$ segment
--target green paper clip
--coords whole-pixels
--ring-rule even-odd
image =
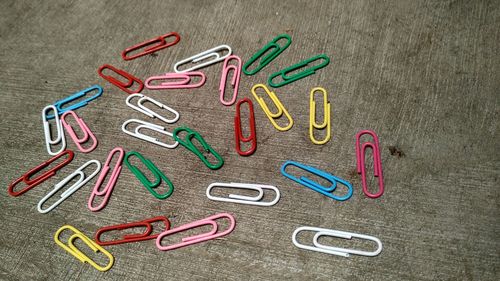
[[[179,127],[173,130],[173,138],[182,145],[199,157],[206,166],[211,169],[214,170],[221,168],[223,166],[224,162],[221,156],[210,146],[208,144],[201,135],[197,132],[187,127]],[[199,141],[202,146],[205,150],[205,151],[210,153],[219,161],[215,164],[211,164],[208,160],[203,154],[192,142],[193,138]],[[182,131],[188,132],[184,140],[181,140],[178,135]]]
[[[289,46],[292,42],[291,37],[287,34],[280,34],[271,41],[251,57],[244,65],[242,69],[246,75],[254,75],[267,65],[273,60]],[[253,70],[249,71],[248,68],[259,59],[261,58],[257,67]],[[282,46],[278,45],[277,42],[284,38],[288,41]],[[262,56],[271,49],[272,51],[265,56]]]
[[[306,77],[315,73],[315,71],[324,67],[329,64],[330,60],[329,57],[324,54],[321,54],[305,60],[296,64],[286,68],[278,72],[272,74],[268,79],[268,83],[271,87],[276,88],[283,86],[298,80]],[[320,64],[316,65],[298,73],[288,76],[287,74],[301,68],[305,67],[309,64],[315,61],[322,59],[325,61]],[[278,76],[282,76],[283,82],[277,84],[273,83],[273,79]]]
[[[169,197],[173,193],[174,187],[171,181],[148,159],[138,152],[134,151],[131,151],[126,153],[124,161],[126,165],[130,170],[139,180],[150,193],[158,199],[165,199]],[[136,156],[152,173],[156,178],[155,182],[150,182],[147,178],[137,167],[132,165],[128,160],[130,156]],[[162,179],[169,186],[169,190],[165,194],[160,194],[153,188],[157,188],[162,182]]]

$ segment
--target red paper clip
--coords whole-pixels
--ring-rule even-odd
[[[139,57],[146,55],[177,44],[180,40],[180,35],[175,32],[171,32],[138,44],[128,48],[123,51],[121,55],[124,60],[132,60]],[[127,57],[127,54],[131,52],[145,47],[154,44],[156,45],[147,48],[143,51],[133,55]],[[175,37],[175,42],[167,43],[165,39],[173,36]]]
[[[204,84],[206,80],[206,76],[203,72],[199,72],[193,71],[195,72],[173,73],[166,73],[162,75],[149,77],[149,78],[145,80],[145,87],[152,90],[171,89],[194,88],[200,87]],[[189,84],[194,77],[199,77],[200,81],[196,82],[197,83]],[[169,79],[183,79],[169,82],[165,82]],[[159,84],[156,84],[158,80]]]
[[[220,83],[219,89],[220,93],[220,101],[223,105],[228,106],[232,105],[237,100],[238,90],[241,74],[242,63],[239,57],[235,55],[232,55],[227,57],[224,61],[222,73]],[[230,101],[225,101],[224,97],[227,79],[227,75],[232,69],[233,75],[231,82],[231,86],[232,84],[234,90],[233,95]],[[237,61],[237,65],[230,65],[229,62],[233,59]]]
[[[380,152],[379,145],[379,141],[377,135],[373,131],[369,130],[362,130],[356,134],[356,148],[357,166],[357,170],[358,174],[361,174],[362,182],[362,187],[363,191],[367,197],[374,198],[378,198],[383,194],[384,190],[383,176],[382,169]],[[378,177],[379,183],[379,191],[374,194],[369,192],[367,186],[365,164],[365,151],[367,147],[371,147],[373,156],[374,176]],[[360,147],[360,139],[363,134],[368,134],[372,136],[374,142],[365,142]]]
[[[72,161],[74,157],[73,151],[69,150],[65,150],[32,169],[14,181],[9,185],[8,190],[9,195],[16,197],[28,191],[49,178],[55,175],[57,171]],[[53,168],[45,172],[41,175],[33,179],[30,179],[33,175],[45,168],[55,161],[65,155],[69,156],[62,162],[57,165]],[[27,186],[19,191],[15,192],[14,187],[22,181],[27,185]]]
[[[128,73],[124,71],[107,64],[103,64],[98,70],[98,74],[103,78],[109,82],[113,84],[129,94],[137,93],[141,92],[144,86],[143,82],[139,79]],[[108,69],[118,74],[127,80],[125,83],[109,75],[102,74],[104,69]],[[128,89],[134,85],[134,81],[139,84],[138,89],[135,91]]]
[[[235,144],[235,148],[239,155],[244,156],[248,156],[254,153],[256,149],[257,143],[254,112],[253,104],[251,100],[247,98],[242,98],[244,99],[239,100],[236,106],[236,114],[234,120]],[[241,104],[247,102],[249,109],[249,114],[250,134],[248,137],[244,137],[241,128],[241,123],[240,110]],[[249,150],[245,151],[241,150],[240,142],[251,142],[251,146]]]
[[[151,235],[153,228],[151,223],[161,221],[165,224],[165,228],[162,232],[170,229],[170,222],[167,217],[161,216],[151,218],[140,221],[122,224],[112,226],[108,226],[101,228],[96,232],[94,240],[101,246],[114,245],[125,243],[143,241],[157,238],[160,233]],[[146,229],[143,233],[137,234],[128,234],[123,236],[123,239],[119,240],[105,241],[101,241],[100,237],[104,232],[134,228],[138,228],[139,227],[145,227]]]

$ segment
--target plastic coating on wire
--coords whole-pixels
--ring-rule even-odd
[[[73,111],[68,111],[61,116],[61,121],[66,131],[74,142],[80,151],[84,153],[88,153],[92,151],[96,148],[98,143],[97,139],[85,122]],[[76,121],[83,133],[83,137],[78,137],[73,128],[65,120],[68,115],[71,115]],[[87,148],[85,148],[81,145],[85,143],[90,139],[92,140],[92,144]]]
[[[280,197],[280,193],[279,189],[274,186],[268,185],[257,184],[239,183],[220,183],[216,182],[209,185],[206,191],[206,195],[210,200],[217,201],[235,203],[251,205],[262,206],[273,206],[279,201]],[[234,194],[229,194],[228,197],[220,197],[212,195],[211,192],[215,188],[228,188],[248,190],[253,190],[258,192],[258,196],[249,196]],[[275,194],[275,198],[271,201],[263,202],[262,200],[264,196],[264,190],[272,190]]]
[[[222,73],[219,87],[220,97],[220,101],[223,105],[228,106],[234,104],[237,98],[239,85],[241,74],[241,68],[242,63],[239,57],[235,55],[232,55],[227,57],[224,61]],[[232,98],[228,101],[224,100],[224,95],[226,90],[227,76],[230,71],[234,71],[230,85],[231,84],[233,88],[233,94]],[[231,60],[235,60],[237,64],[229,64]]]
[[[259,104],[270,121],[275,128],[280,131],[286,131],[293,127],[294,122],[292,118],[286,109],[277,97],[275,93],[269,90],[265,85],[261,84],[257,84],[252,87],[251,91],[254,97]],[[273,113],[270,111],[263,98],[259,97],[256,92],[256,88],[262,88],[271,99],[274,103],[275,107],[277,108],[277,112]],[[288,120],[288,125],[284,127],[278,125],[275,120],[280,118],[284,114]]]
[[[202,72],[185,72],[183,73],[166,73],[162,75],[154,76],[147,78],[145,82],[145,87],[152,90],[177,89],[182,89],[197,88],[202,86],[206,81],[206,75]],[[198,82],[191,83],[196,78]],[[170,82],[169,80],[175,80]]]
[[[169,33],[165,34],[143,42],[128,48],[124,50],[121,54],[122,58],[127,61],[149,54],[153,53],[176,44],[180,41],[180,35],[174,31]],[[174,41],[167,43],[166,39],[170,37],[175,37]],[[132,55],[127,55],[132,52],[136,53]],[[137,51],[142,49],[142,51]]]
[[[247,75],[254,75],[270,63],[289,46],[292,42],[291,37],[287,34],[280,34],[267,44],[261,49],[257,52],[244,64],[243,68],[243,72]],[[280,46],[277,42],[283,39],[286,39],[286,43],[284,45]],[[258,60],[258,66],[253,69],[254,70],[249,70],[250,66],[257,62]],[[265,52],[268,54],[264,56]]]
[[[118,69],[111,65],[105,64],[98,69],[98,73],[101,77],[119,88],[123,91],[129,94],[137,93],[141,92],[144,86],[143,82],[139,79],[123,70]],[[126,82],[122,82],[121,80],[110,75],[106,75],[102,72],[107,69],[108,69],[118,75],[123,81],[124,78]],[[137,85],[136,89],[131,89],[136,83]]]
[[[202,160],[202,161],[209,169],[216,170],[222,167],[224,163],[223,157],[215,151],[205,140],[199,133],[187,127],[179,127],[173,130],[173,138],[183,146],[192,152]],[[199,151],[197,147],[192,143],[193,139],[195,139],[201,144],[204,149],[204,151],[211,154],[215,157],[217,161],[216,163],[212,163],[207,159],[203,153],[203,151]],[[180,132],[185,132],[188,134],[182,139],[178,136]]]
[[[66,149],[66,143],[62,124],[59,115],[55,106],[54,105],[50,105],[45,107],[42,111],[42,120],[45,138],[46,147],[47,151],[50,155],[56,155],[60,153]],[[51,109],[54,113],[56,133],[57,134],[55,138],[52,138],[49,120],[48,122],[47,114]],[[60,149],[56,151],[52,151],[52,145],[60,144],[58,143],[62,143]]]
[[[324,54],[321,54],[305,60],[284,69],[278,72],[271,74],[268,79],[268,83],[271,87],[275,88],[283,86],[301,79],[314,74],[318,70],[328,65],[330,61],[329,57]],[[319,64],[310,67],[305,68],[314,62],[320,60],[324,61]],[[282,82],[275,83],[274,81],[277,76],[281,77]],[[291,73],[303,68],[307,69],[301,71],[301,72],[290,75]]]
[[[255,121],[254,110],[252,101],[247,98],[239,100],[236,106],[236,111],[234,121],[235,143],[235,148],[238,154],[242,156],[247,156],[252,155],[255,151],[257,147],[257,139]],[[241,105],[247,102],[249,110],[249,129],[250,133],[248,137],[244,137],[241,126]],[[248,150],[244,151],[241,150],[241,142],[249,142],[252,144]]]
[[[231,48],[227,45],[221,45],[216,47],[177,62],[174,66],[174,71],[177,73],[190,72],[204,67],[221,61],[230,56],[232,52]],[[194,65],[189,68],[181,70],[178,68],[187,64]],[[228,52],[222,55],[220,55],[224,52]],[[205,60],[213,58],[211,60],[205,61]]]
[[[310,95],[310,117],[309,134],[311,141],[315,144],[320,145],[324,144],[330,140],[331,136],[331,121],[330,117],[331,107],[326,90],[320,87],[316,87],[311,90]],[[322,123],[318,124],[316,121],[316,103],[314,99],[315,92],[320,91],[323,96],[323,106],[324,112],[323,116],[324,119]],[[326,137],[322,140],[317,140],[314,136],[314,129],[322,130],[326,128]]]
[[[95,234],[95,238],[96,243],[102,246],[116,245],[126,243],[143,241],[155,239],[159,236],[160,233],[152,234],[153,230],[153,226],[152,223],[158,222],[162,222],[165,226],[164,231],[169,230],[170,228],[170,222],[167,217],[162,216],[158,216],[153,218],[145,219],[140,221],[110,226],[103,227],[98,230]],[[146,228],[144,232],[136,234],[124,234],[121,239],[115,240],[102,241],[101,237],[103,233],[121,231],[136,228],[142,228],[144,227]]]
[[[377,135],[373,131],[369,130],[362,130],[356,134],[356,147],[357,169],[358,174],[361,174],[362,183],[362,187],[363,191],[367,197],[372,198],[377,198],[381,196],[384,192],[384,186],[381,159],[380,153],[379,142]],[[378,183],[379,187],[378,192],[374,193],[369,192],[367,185],[366,173],[365,162],[365,156],[366,148],[371,148],[373,156],[373,161],[374,177],[378,177]],[[366,142],[362,144],[360,139],[365,134],[369,135],[373,138],[373,142]]]

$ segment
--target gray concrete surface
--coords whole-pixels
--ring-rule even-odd
[[[0,280],[217,280],[498,280],[500,263],[499,218],[499,80],[500,4],[496,1],[41,1],[0,1],[0,127],[2,152],[0,156],[1,191]],[[239,97],[249,97],[252,84],[264,82],[270,73],[316,54],[327,53],[333,62],[314,76],[275,90],[296,121],[290,132],[276,132],[257,105],[258,150],[252,157],[238,157],[233,147],[233,107],[222,106],[217,99],[221,64],[204,69],[209,79],[202,89],[142,92],[178,110],[182,116],[180,122],[198,130],[227,161],[222,169],[212,172],[183,147],[171,151],[125,136],[119,128],[125,119],[141,116],[125,106],[125,94],[99,77],[96,69],[107,62],[143,78],[171,70],[176,61],[217,45],[228,44],[244,61],[276,35],[286,32],[293,37],[293,43],[276,61],[255,76],[242,78]],[[109,150],[116,146],[139,151],[162,168],[175,184],[175,193],[166,201],[155,200],[125,168],[106,209],[94,214],[85,207],[93,181],[49,214],[38,214],[36,204],[52,185],[69,173],[69,168],[17,199],[6,195],[7,184],[48,157],[44,147],[40,113],[43,106],[96,83],[105,87],[103,96],[78,112],[99,138],[98,150],[86,155],[79,152],[70,167],[74,169],[90,158],[104,161]],[[223,211],[233,213],[238,223],[234,232],[224,238],[169,252],[158,252],[153,241],[106,247],[117,259],[112,269],[104,274],[76,260],[53,242],[52,236],[61,225],[70,224],[91,236],[98,227],[166,214],[176,226]],[[297,249],[291,242],[292,231],[303,224],[372,235],[381,238],[385,250],[377,257],[338,257]],[[379,200],[363,196],[355,169],[354,134],[365,127],[375,130],[380,137],[386,192]],[[280,176],[279,165],[290,159],[310,164],[351,181],[356,189],[353,198],[340,204]],[[257,182],[279,186],[283,199],[275,207],[263,208],[209,201],[204,190],[213,181]],[[332,105],[332,140],[323,146],[312,145],[307,135],[309,92],[315,85],[327,88]],[[177,46],[130,62],[121,61],[120,52],[132,44],[175,30],[183,37]],[[331,240],[347,247],[359,244]],[[77,149],[71,141],[68,148]]]

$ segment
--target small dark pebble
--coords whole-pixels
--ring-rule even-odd
[[[399,147],[395,146],[389,146],[388,148],[390,152],[391,155],[396,156],[400,158],[400,157],[404,157],[405,155],[405,154]]]
[[[155,53],[151,53],[150,56],[155,57],[157,57],[159,55]]]

